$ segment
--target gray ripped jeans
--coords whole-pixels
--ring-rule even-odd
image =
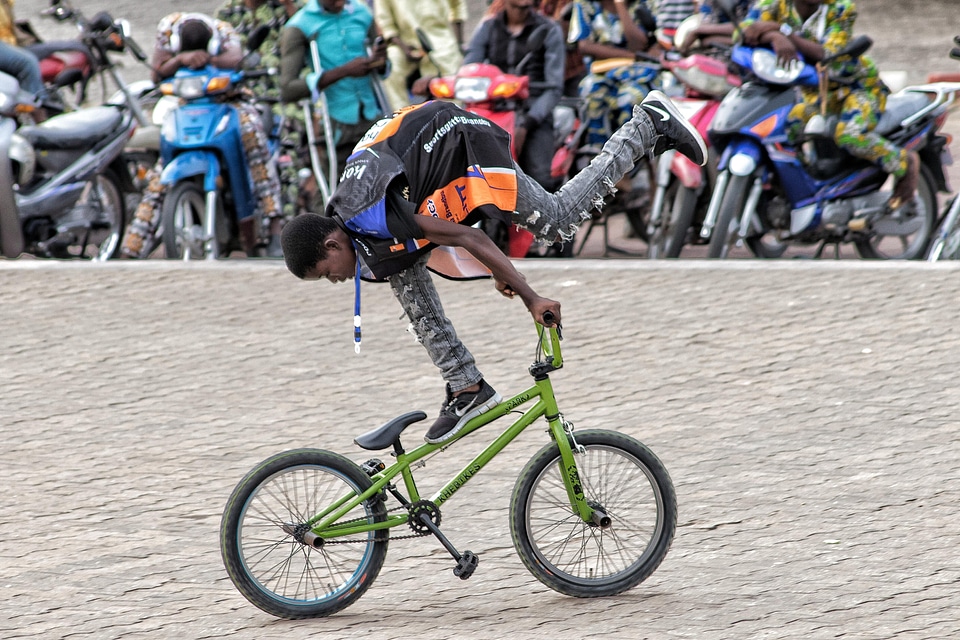
[[[655,131],[649,117],[635,105],[633,118],[613,134],[590,164],[555,193],[548,192],[515,165],[517,176],[517,210],[511,215],[515,223],[533,233],[537,239],[570,241],[583,221],[591,217],[591,210],[602,206],[604,197],[615,190],[614,186],[634,165],[637,161],[651,150],[655,141]],[[430,274],[426,267],[427,255],[413,266],[391,277],[389,281],[393,291],[410,320],[415,333],[453,393],[471,386],[483,379],[473,356],[459,339],[451,322],[446,316]]]

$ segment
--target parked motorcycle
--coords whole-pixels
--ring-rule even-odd
[[[926,257],[929,262],[935,262],[942,259],[955,260],[960,260],[960,195],[955,194],[946,206],[930,244]],[[960,60],[960,48],[953,48],[950,54],[952,58]],[[955,84],[954,95],[960,91],[960,84]],[[955,44],[960,45],[960,35],[954,38]]]
[[[660,156],[657,166],[657,178],[647,227],[648,245],[647,258],[678,258],[685,244],[699,240],[699,228],[705,215],[716,176],[716,152],[708,143],[710,162],[702,167],[683,155],[671,150]],[[674,51],[665,53],[663,64],[684,86],[684,96],[672,99],[678,109],[697,129],[706,142],[708,129],[723,97],[740,84],[740,78],[728,70],[729,48],[709,47],[685,56]]]
[[[922,256],[933,228],[937,209],[937,191],[947,189],[941,159],[948,140],[939,131],[946,118],[946,110],[953,98],[953,89],[944,84],[909,87],[890,97],[875,131],[904,148],[918,150],[922,165],[917,197],[894,210],[889,205],[890,191],[883,188],[889,177],[878,165],[847,155],[832,141],[837,118],[819,114],[807,124],[801,144],[795,145],[786,134],[788,115],[796,101],[794,87],[844,80],[822,77],[817,67],[801,61],[784,69],[771,50],[736,46],[731,59],[744,70],[749,80],[726,96],[715,115],[709,131],[710,140],[720,153],[718,178],[700,234],[710,238],[708,257],[725,258],[731,247],[745,243],[757,257],[773,258],[781,256],[788,245],[819,245],[815,255],[819,257],[827,246],[833,245],[838,256],[840,243],[853,243],[860,257],[877,259],[914,258]],[[872,42],[862,36],[835,55],[821,61],[820,69],[838,57],[863,55]]]
[[[86,104],[98,105],[123,99],[128,103],[141,128],[150,126],[148,103],[142,104],[146,95],[154,88],[148,80],[127,85],[119,71],[121,64],[111,56],[128,52],[140,63],[150,68],[147,56],[132,36],[130,26],[126,20],[115,19],[106,11],[97,12],[90,20],[67,0],[51,0],[51,6],[40,14],[52,18],[59,22],[69,22],[75,25],[79,34],[77,40],[42,41],[31,27],[27,28],[39,42],[26,47],[38,58],[43,81],[49,86],[57,79],[69,74],[72,79],[69,83],[57,82],[72,88],[72,96],[66,97],[64,90],[53,91],[54,95],[62,101],[64,110],[72,110]]]
[[[452,99],[461,102],[466,110],[489,119],[513,136],[518,122],[524,117],[532,86],[528,76],[522,74],[529,57],[518,62],[516,74],[505,73],[496,66],[488,63],[471,63],[460,68],[455,76],[433,78],[429,86],[432,96],[441,99]],[[525,258],[532,249],[540,255],[553,255],[565,257],[572,255],[572,244],[552,245],[541,253],[534,246],[534,238],[532,234],[513,225],[506,225],[499,221],[483,220],[484,229],[509,257]],[[561,182],[566,178],[566,173],[573,161],[568,147],[561,145],[558,149],[551,168],[551,174]],[[539,28],[530,35],[530,49],[537,49],[546,36],[546,32]],[[428,55],[432,49],[421,35],[421,44]],[[515,147],[512,151],[514,159],[518,156]],[[568,137],[564,134],[564,143]]]
[[[236,71],[207,66],[197,70],[181,67],[172,78],[160,83],[161,94],[179,97],[180,103],[165,114],[161,132],[160,150],[163,167],[161,182],[167,189],[161,211],[161,235],[166,257],[172,259],[216,259],[240,249],[250,256],[260,255],[264,247],[262,216],[258,206],[242,142],[239,112],[231,101],[244,82],[270,74],[266,69],[241,69]],[[262,43],[265,32],[251,35],[247,43],[252,52]],[[278,148],[278,140],[271,138],[274,153]],[[277,129],[269,126],[268,133]]]
[[[102,261],[116,255],[125,227],[124,193],[134,189],[121,156],[124,146],[137,126],[130,108],[120,105],[95,107],[53,117],[38,125],[17,128],[17,112],[36,105],[36,98],[20,90],[17,79],[0,72],[0,249],[5,257],[15,257],[25,252],[41,257],[68,258],[85,258]]]

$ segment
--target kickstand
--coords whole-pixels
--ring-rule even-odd
[[[457,562],[456,566],[453,570],[454,575],[458,577],[462,580],[468,579],[474,572],[478,564],[478,556],[474,553],[470,551],[459,552],[440,530],[438,526],[431,521],[429,513],[421,513],[419,517],[420,522],[437,538]]]

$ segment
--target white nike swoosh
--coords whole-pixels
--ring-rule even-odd
[[[645,105],[647,109],[651,110],[661,115],[661,122],[670,121],[671,117],[669,113],[664,111],[663,110],[652,105]]]
[[[461,409],[454,409],[454,413],[459,417],[463,417],[471,408],[475,406],[476,402],[476,397],[470,403]]]

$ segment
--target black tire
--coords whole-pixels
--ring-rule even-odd
[[[231,494],[223,513],[220,532],[221,555],[229,577],[243,596],[260,609],[281,618],[298,619],[331,615],[355,602],[372,584],[384,563],[388,544],[389,531],[370,532],[362,542],[326,545],[316,548],[299,542],[281,527],[301,524],[339,498],[352,492],[362,492],[371,486],[371,480],[355,463],[335,453],[310,448],[279,453],[264,461],[244,477]],[[369,501],[345,515],[344,520],[363,518],[370,522],[383,522],[386,518],[386,507],[381,499]]]
[[[587,501],[603,508],[614,521],[606,528],[586,523],[573,513],[559,469],[561,458],[557,444],[547,445],[534,456],[520,474],[511,499],[511,535],[520,558],[533,575],[551,589],[574,597],[600,597],[614,595],[632,588],[651,575],[666,556],[675,533],[677,516],[676,496],[670,477],[660,461],[645,445],[626,435],[610,431],[590,430],[576,434],[576,440],[587,452],[576,457],[579,475]]]
[[[161,212],[161,235],[164,248],[165,257],[169,259],[184,259],[185,251],[189,259],[203,259],[206,254],[205,244],[202,240],[205,210],[205,194],[198,184],[192,181],[183,181],[175,184],[164,197]],[[218,249],[221,257],[225,252],[229,239],[229,230],[223,227],[222,204],[218,198],[215,234],[218,238]]]
[[[69,254],[97,261],[103,261],[116,257],[119,253],[126,226],[126,204],[121,180],[111,169],[90,178],[89,187],[74,206],[84,208],[94,217],[89,219],[90,227],[83,237],[77,238],[73,246],[68,249]]]
[[[939,260],[960,260],[960,226],[955,219],[949,228],[945,228],[949,220],[951,209],[956,205],[955,201],[960,195],[955,195],[945,208],[947,212],[936,231],[930,244],[926,257],[928,261],[935,262]]]
[[[735,176],[731,175],[719,209],[717,219],[712,231],[708,249],[708,259],[727,258],[731,243],[735,243],[737,238],[739,221],[745,206],[753,176]]]
[[[683,185],[677,179],[672,179],[664,195],[663,208],[659,225],[655,230],[648,246],[648,257],[653,259],[662,258],[678,258],[686,242],[695,217],[698,200],[697,192]]]
[[[917,190],[917,209],[912,212],[916,230],[903,236],[895,235],[885,235],[876,231],[883,228],[883,219],[873,223],[874,231],[870,235],[854,241],[858,255],[866,259],[918,259],[923,258],[936,224],[937,213],[936,184],[928,168],[921,165],[920,179]]]

